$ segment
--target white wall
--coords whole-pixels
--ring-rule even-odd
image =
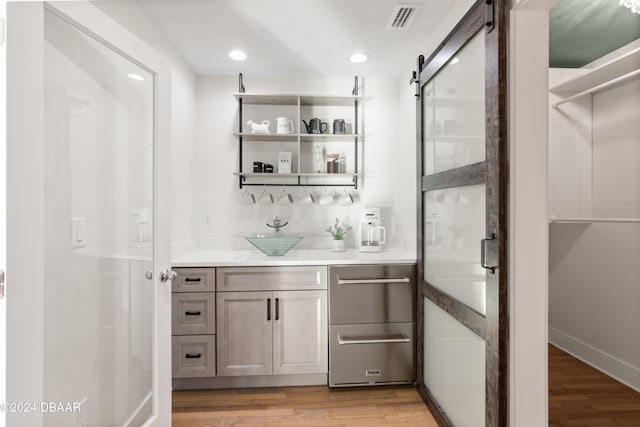
[[[509,150],[510,154],[509,277],[509,315],[510,319],[509,348],[509,425],[520,427],[535,427],[547,425],[547,278],[548,243],[547,234],[547,133],[548,10],[556,0],[520,0],[511,2],[509,37]]]
[[[550,341],[634,388],[640,391],[640,338],[637,333],[637,326],[640,322],[640,290],[637,285],[640,279],[640,224],[593,223],[589,224],[555,224],[550,227],[549,304]],[[633,81],[594,95],[592,105],[592,141],[586,137],[592,156],[591,169],[587,171],[592,188],[591,215],[597,218],[640,218],[640,194],[638,187],[640,171],[636,163],[640,157],[640,115],[637,107],[640,103],[640,82]],[[577,163],[572,159],[559,158],[565,168],[574,169]],[[560,145],[565,141],[552,141]]]
[[[96,1],[92,3],[134,34],[166,59],[171,65],[171,92],[172,106],[171,110],[172,174],[172,243],[174,247],[174,256],[189,248],[194,231],[194,216],[192,210],[194,203],[193,163],[194,157],[196,119],[196,76],[166,37],[157,28],[137,3],[120,0],[114,1]]]
[[[355,247],[354,235],[358,225],[360,209],[365,206],[382,208],[382,220],[388,231],[389,244],[399,243],[398,230],[414,217],[413,195],[405,201],[397,191],[407,185],[415,186],[412,168],[406,168],[406,163],[413,164],[413,155],[407,159],[402,157],[415,146],[415,138],[403,139],[397,136],[398,115],[397,80],[360,79],[362,93],[365,97],[363,104],[364,148],[360,166],[364,171],[364,185],[358,188],[359,201],[351,206],[304,206],[297,204],[287,207],[275,205],[265,206],[242,206],[239,202],[242,191],[238,186],[238,178],[232,174],[238,170],[238,140],[233,135],[238,126],[238,105],[232,93],[237,91],[238,84],[237,77],[199,77],[198,82],[198,113],[196,156],[196,186],[195,209],[198,220],[195,234],[205,246],[229,243],[229,237],[237,247],[251,249],[248,243],[236,238],[251,233],[268,231],[265,223],[277,215],[288,219],[287,231],[304,233],[306,237],[298,247],[320,246],[329,247],[329,235],[323,231],[335,221],[336,217],[355,228],[347,240],[348,247]],[[247,91],[259,93],[350,94],[354,84],[353,79],[273,78],[255,77],[245,74],[244,82]],[[250,117],[245,113],[244,120],[273,119],[278,111],[269,109],[269,117]],[[348,141],[342,148],[348,159],[353,157],[353,145]],[[291,188],[294,197],[299,196],[304,188]],[[259,195],[262,191],[262,187],[245,187]],[[282,187],[266,187],[277,196]],[[283,108],[288,116],[295,119],[292,110]],[[325,189],[308,187],[319,195]],[[398,210],[393,208],[405,204],[410,207]],[[343,192],[342,187],[328,189]]]

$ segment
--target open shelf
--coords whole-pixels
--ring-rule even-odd
[[[267,173],[239,172],[234,172],[234,176],[239,176],[247,178],[253,178],[257,177],[264,178],[295,178],[299,177],[312,178],[343,178],[347,177],[351,178],[360,176],[362,174],[356,173]]]
[[[639,75],[633,73],[640,70],[640,48],[637,48],[613,60],[587,71],[580,75],[550,88],[550,92],[569,94],[585,92],[587,94],[604,88],[603,86],[611,82],[616,84]]]
[[[362,96],[347,95],[349,96],[341,95],[330,96],[326,95],[305,95],[283,94],[273,94],[241,93],[237,92],[233,94],[236,100],[242,99],[243,103],[253,105],[286,105],[297,106],[298,102],[303,106],[353,106],[355,101],[361,100]]]
[[[250,93],[246,92],[243,82],[243,75],[239,73],[239,91],[232,94],[238,102],[238,131],[234,135],[238,141],[238,170],[235,174],[238,178],[240,189],[245,185],[286,185],[295,186],[310,185],[349,186],[358,187],[360,147],[364,137],[359,133],[359,118],[361,107],[358,102],[362,97],[358,95],[358,76],[354,77],[354,87],[350,95],[323,95]],[[334,150],[329,143],[345,144],[345,149],[340,148],[340,158],[352,158],[352,165],[345,164],[343,170],[353,170],[353,173],[294,173],[286,174],[245,172],[244,168],[253,161],[256,155],[273,159],[281,146],[292,153],[291,170],[315,170],[309,165],[321,159],[314,159],[314,151],[309,149],[309,143],[318,143],[319,149]],[[272,134],[253,134],[245,125],[243,114],[245,105],[258,105],[249,109],[250,113],[263,112],[271,116],[279,114],[283,108],[269,108],[273,106],[287,106],[287,116],[294,116],[298,126],[293,127],[298,133]],[[330,133],[316,134],[302,133],[308,128],[300,127],[301,111],[305,114],[320,115],[330,122],[331,113],[342,119],[346,129],[353,132],[345,134],[334,134]],[[251,145],[251,151],[245,152],[245,142],[255,141],[259,143]],[[261,142],[266,149],[256,154],[256,148]],[[321,113],[313,111],[315,106],[324,107]],[[295,148],[290,144],[295,142]],[[247,159],[246,154],[252,157]]]
[[[241,137],[247,141],[297,141],[299,136],[301,142],[326,141],[342,141],[353,142],[355,137],[361,138],[363,135],[349,134],[306,134],[308,133],[300,134],[295,133],[293,134],[263,134],[241,133],[235,132],[234,137]]]

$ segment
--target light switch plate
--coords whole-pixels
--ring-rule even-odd
[[[86,246],[86,218],[82,217],[71,217],[71,248],[73,249],[82,248]]]

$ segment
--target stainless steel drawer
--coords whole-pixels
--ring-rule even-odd
[[[364,266],[342,266],[330,267],[329,271],[330,281],[330,324],[405,322],[415,322],[415,269],[413,265],[366,265]]]
[[[277,290],[294,290],[327,289],[327,267],[323,266],[297,266],[293,267],[252,267],[230,268],[218,268],[217,275],[217,291],[254,291]]]
[[[414,345],[415,323],[386,323],[388,324],[330,325],[330,367],[329,382],[331,387],[373,385],[397,383],[411,383],[414,379]]]
[[[177,277],[172,282],[172,292],[210,292],[215,291],[215,268],[176,268]]]
[[[198,335],[196,336],[176,336],[172,337],[172,375],[174,378],[197,377],[211,377],[215,376],[215,335]]]
[[[172,335],[190,335],[211,334],[215,333],[215,302],[214,293],[172,293]]]

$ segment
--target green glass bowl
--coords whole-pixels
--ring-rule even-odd
[[[303,237],[303,236],[281,233],[276,234],[266,234],[264,235],[258,234],[251,236],[245,237],[245,239],[262,252],[268,256],[283,256],[299,242]]]

